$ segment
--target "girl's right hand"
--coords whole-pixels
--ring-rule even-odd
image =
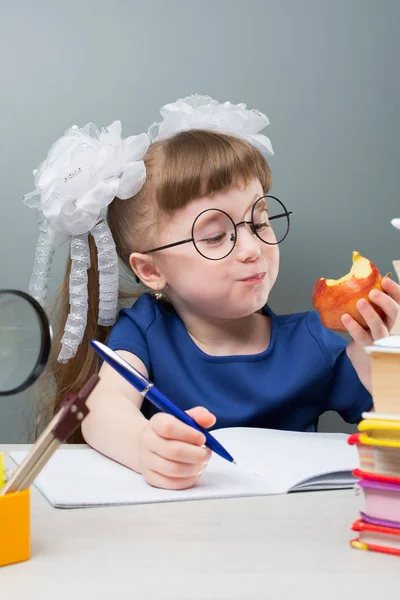
[[[139,445],[139,458],[141,471],[146,481],[154,487],[177,490],[189,488],[195,485],[211,456],[211,450],[202,446],[205,442],[205,435],[172,416],[165,413],[157,413],[148,422],[141,434]],[[196,407],[186,412],[202,427],[207,428],[213,426],[216,420],[215,416],[203,407]]]

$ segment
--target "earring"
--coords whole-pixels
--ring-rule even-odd
[[[155,296],[156,300],[161,300],[163,297],[163,295],[161,291],[157,291],[156,293],[155,291]]]

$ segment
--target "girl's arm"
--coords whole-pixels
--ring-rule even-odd
[[[371,357],[363,350],[367,346],[372,345],[375,340],[389,336],[396,323],[400,310],[400,285],[396,282],[388,277],[383,277],[381,284],[384,292],[374,289],[369,293],[369,298],[371,303],[365,300],[358,300],[357,307],[366,322],[368,326],[367,330],[362,327],[348,314],[342,315],[342,322],[352,339],[347,348],[347,354],[354,367],[361,382],[369,392],[372,392],[371,371]],[[375,305],[382,309],[384,316],[382,319],[373,306]]]
[[[100,380],[87,402],[90,412],[82,424],[82,433],[85,440],[88,444],[100,452],[140,473],[138,450],[140,436],[148,422],[140,411],[143,399],[140,393],[124,379],[108,364],[103,363],[99,372]],[[118,351],[118,354],[145,376],[148,377],[148,372],[144,364],[137,356],[125,351]]]
[[[158,413],[148,420],[140,412],[143,398],[129,383],[107,364],[103,363],[99,373],[100,381],[88,400],[90,412],[82,424],[82,433],[87,443],[101,453],[142,474],[151,485],[168,489],[183,489],[195,484],[210,457],[210,451],[203,447],[205,438],[203,434],[173,417],[164,413]],[[203,427],[212,427],[216,418],[204,408],[198,407],[187,412]],[[119,355],[148,378],[148,373],[144,364],[137,356],[125,351],[118,351]]]

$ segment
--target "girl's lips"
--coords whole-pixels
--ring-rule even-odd
[[[264,278],[266,274],[266,272],[261,272],[242,280],[243,282],[250,283],[256,283],[261,282]]]

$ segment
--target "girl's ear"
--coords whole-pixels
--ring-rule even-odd
[[[149,288],[158,291],[162,289],[166,286],[166,280],[155,264],[152,256],[135,252],[130,255],[129,259],[130,267],[138,279]]]

